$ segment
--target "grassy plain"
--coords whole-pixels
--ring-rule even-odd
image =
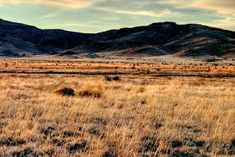
[[[0,64],[0,156],[102,156],[106,157],[147,156],[235,156],[235,77],[235,66],[231,63],[227,64],[223,63],[216,64],[199,62],[193,63],[177,63],[173,64],[161,62],[157,63],[135,62],[93,61],[45,60],[19,59],[1,59]],[[64,96],[57,92],[65,87],[74,89],[74,96]],[[119,79],[113,79],[117,75]]]

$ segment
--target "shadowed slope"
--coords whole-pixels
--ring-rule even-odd
[[[111,30],[95,34],[89,34],[70,32],[62,30],[42,30],[32,26],[0,20],[0,55],[12,56],[26,54],[71,54],[94,53],[101,53],[128,56],[132,55],[134,56],[138,55],[153,56],[165,55],[188,56],[202,56],[206,55],[215,56],[235,56],[235,32],[223,30],[195,24],[182,25],[178,25],[172,22],[156,23],[146,26],[131,28],[125,28],[117,30]]]

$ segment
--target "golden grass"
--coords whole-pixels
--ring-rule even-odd
[[[49,60],[51,61],[45,60],[23,59],[0,59],[0,72],[8,72],[15,73],[19,72],[24,73],[53,73],[57,72],[66,73],[75,73],[98,74],[108,74],[112,73],[113,74],[117,73],[128,74],[170,74],[185,75],[183,74],[192,75],[224,75],[222,76],[230,75],[235,76],[235,66],[234,62],[232,63],[215,63],[195,62],[189,63],[183,62],[177,63],[172,62],[168,63],[164,61],[154,62],[151,63],[138,61],[137,63],[123,61],[107,60],[101,61],[93,60],[89,61],[85,60]]]
[[[145,155],[162,156],[190,155],[194,154],[214,156],[234,155],[235,125],[235,78],[200,78],[192,77],[188,78],[182,77],[164,77],[160,78],[147,76],[137,76],[125,75],[121,76],[121,81],[105,81],[102,76],[62,75],[35,75],[23,74],[19,75],[0,74],[0,157],[8,154],[15,155],[21,153],[45,156],[49,155],[56,156],[95,156],[116,155],[125,157],[128,156],[141,156]],[[55,91],[64,87],[70,87],[76,91],[76,95],[72,97],[66,97],[56,94]],[[84,92],[89,94],[84,96]]]

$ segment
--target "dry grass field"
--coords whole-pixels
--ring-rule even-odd
[[[18,73],[51,74],[86,74],[93,75],[116,74],[132,74],[139,75],[143,74],[163,76],[201,76],[206,77],[210,76],[223,77],[235,77],[235,61],[226,63],[221,62],[217,63],[211,63],[186,61],[178,62],[174,61],[168,62],[165,60],[154,61],[152,62],[137,60],[101,60],[87,60],[57,59],[53,59],[45,57],[41,59],[0,59],[0,73]]]
[[[188,64],[142,63],[129,63],[114,62],[68,61],[24,60],[0,59],[0,74],[0,156],[52,156],[65,157],[69,156],[112,157],[162,156],[173,157],[228,156],[235,156],[235,151],[235,64],[223,64],[195,63]]]

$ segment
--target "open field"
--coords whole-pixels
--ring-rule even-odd
[[[7,58],[3,59],[0,59],[0,73],[42,74],[77,74],[94,75],[117,74],[124,75],[122,74],[135,75],[146,75],[146,74],[154,76],[191,76],[214,77],[235,77],[235,61],[224,63],[225,62],[206,63],[201,61],[197,61],[186,59],[181,61],[173,60],[170,58],[161,58],[158,60],[149,61],[143,60],[123,60],[95,59],[91,60],[85,59],[63,59],[59,58],[55,59],[47,58],[47,56],[39,59],[27,59],[29,58],[21,59],[11,59]]]
[[[0,156],[60,156],[64,157],[71,156],[96,156],[113,157],[118,156],[122,157],[131,156],[190,156],[194,157],[205,156],[235,156],[235,68],[234,63],[177,63],[173,64],[161,62],[155,63],[138,62],[90,61],[50,60],[0,59]],[[66,91],[57,91],[66,87],[74,89],[74,93]]]

